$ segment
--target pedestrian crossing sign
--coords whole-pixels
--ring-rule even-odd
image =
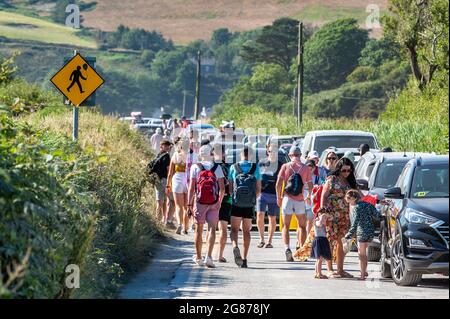
[[[91,66],[78,52],[74,57],[67,62],[50,80],[66,98],[75,106],[79,106],[95,92],[104,82],[103,78],[97,73],[93,66]]]

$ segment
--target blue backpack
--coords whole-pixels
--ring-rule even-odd
[[[237,174],[234,181],[233,186],[233,204],[234,206],[246,208],[253,207],[256,205],[256,178],[254,174],[256,170],[256,164],[253,163],[251,168],[248,173],[244,173],[240,167],[239,162],[233,166]]]

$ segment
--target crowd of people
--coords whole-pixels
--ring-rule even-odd
[[[159,144],[159,153],[150,164],[150,172],[158,177],[155,186],[158,218],[170,229],[174,229],[178,235],[194,232],[195,253],[193,260],[197,266],[216,267],[214,260],[220,263],[227,263],[224,252],[229,237],[231,241],[234,261],[238,267],[247,268],[250,254],[252,221],[256,216],[259,238],[256,248],[273,248],[273,239],[278,216],[281,210],[281,229],[286,261],[291,262],[296,258],[301,262],[313,257],[316,261],[315,278],[320,279],[353,277],[343,269],[345,264],[344,243],[356,236],[361,266],[361,279],[367,278],[367,246],[374,236],[373,218],[381,217],[374,206],[362,201],[363,194],[359,191],[355,179],[353,153],[345,154],[340,160],[333,148],[327,150],[324,164],[319,167],[319,154],[313,151],[303,157],[300,146],[294,143],[289,152],[290,162],[282,163],[278,157],[278,145],[272,144],[267,146],[267,157],[256,164],[252,148],[244,147],[240,152],[240,160],[236,163],[227,163],[223,146],[212,145],[209,140],[198,142],[192,131],[188,136],[177,134],[166,137],[151,137],[152,148]],[[297,238],[294,253],[291,245],[290,234],[291,220],[294,215],[297,221]],[[218,257],[212,258],[218,230]],[[360,156],[369,150],[368,145],[360,145]],[[201,255],[206,232],[206,257]],[[269,224],[266,242],[265,219],[267,213]],[[327,274],[322,273],[322,262],[326,262]],[[239,231],[242,231],[242,244],[239,245]]]

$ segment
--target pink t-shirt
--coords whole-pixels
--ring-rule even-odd
[[[279,174],[279,178],[284,182],[285,187],[290,177],[294,172],[299,173],[302,178],[303,183],[305,188],[306,184],[312,181],[311,171],[305,164],[298,162],[290,162],[283,165],[280,170]],[[285,193],[285,195],[294,200],[300,201],[304,201],[303,190],[299,195],[295,196]]]

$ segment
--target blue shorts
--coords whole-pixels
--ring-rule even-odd
[[[277,199],[276,194],[265,193],[261,193],[261,195],[257,198],[257,202],[256,207],[257,212],[267,212],[269,216],[275,216],[279,215],[279,208],[277,204]]]

